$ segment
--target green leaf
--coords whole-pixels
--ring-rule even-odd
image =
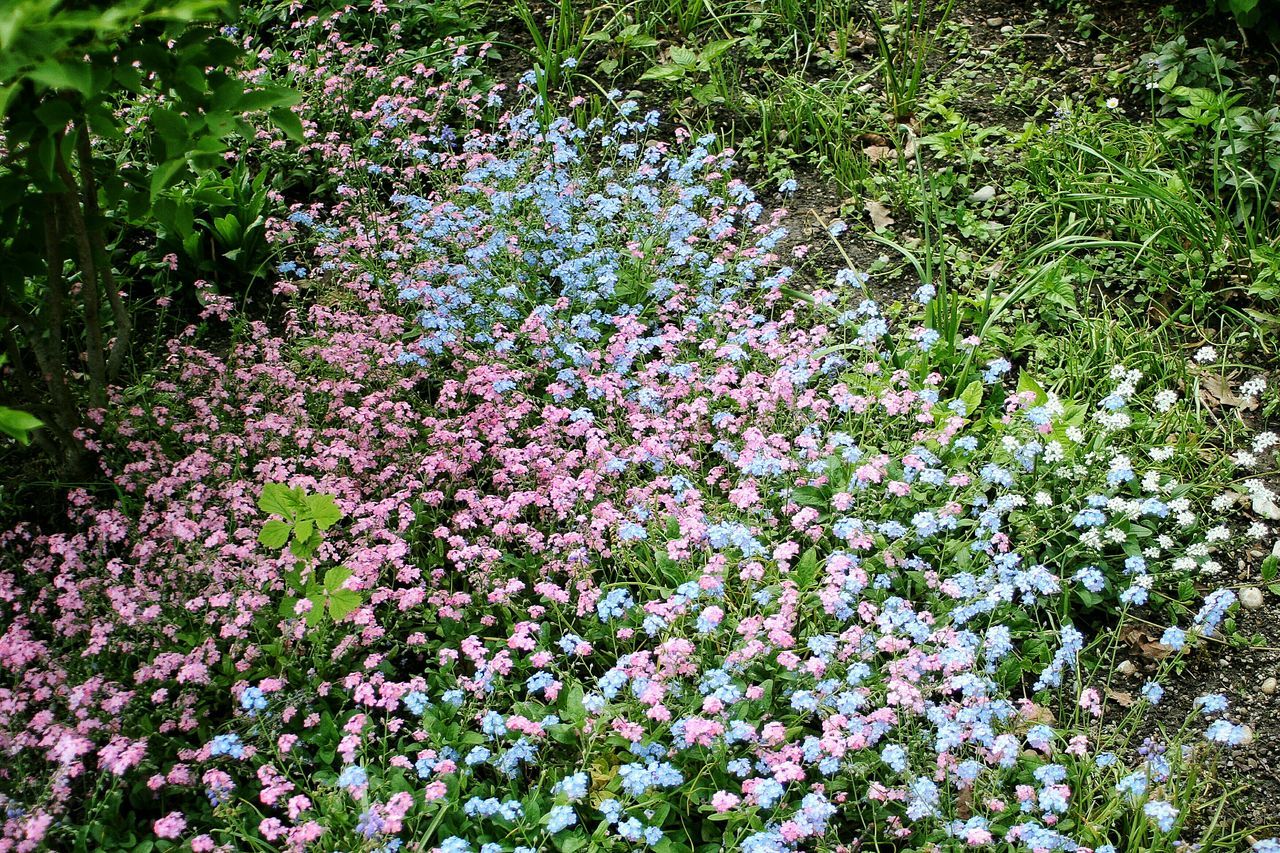
[[[325,610],[325,602],[323,594],[319,594],[314,596],[307,596],[313,605],[304,618],[308,627],[313,628],[318,625],[324,616]]]
[[[282,548],[288,540],[290,534],[293,529],[292,525],[285,521],[273,520],[267,522],[263,527],[258,536],[258,541],[263,545],[269,548],[276,549]]]
[[[796,577],[796,582],[802,593],[811,587],[816,577],[818,564],[817,555],[815,548],[809,548],[801,557],[795,569]]]
[[[643,73],[640,80],[651,80],[668,82],[678,80],[684,77],[687,72],[684,67],[676,65],[658,65],[650,68]]]
[[[306,501],[309,512],[317,527],[321,530],[327,530],[335,523],[343,517],[342,511],[336,504],[335,496],[331,494],[318,494],[307,496]]]
[[[340,590],[345,581],[351,577],[353,572],[348,568],[343,566],[339,566],[330,569],[326,572],[324,580],[324,589],[330,592]]]
[[[304,141],[304,130],[300,118],[288,108],[278,107],[270,111],[271,120],[290,140],[300,143]]]
[[[297,521],[294,529],[295,539],[301,543],[306,543],[311,537],[313,533],[313,522],[309,519],[304,518]]]
[[[48,59],[39,64],[28,73],[30,79],[56,91],[73,90],[85,96],[94,95],[92,67],[79,59],[64,61]]]
[[[1023,370],[1019,372],[1017,391],[1019,393],[1030,392],[1034,394],[1034,405],[1042,405],[1046,402],[1048,398],[1046,393],[1040,385],[1031,375],[1029,371]]]
[[[976,379],[969,383],[961,394],[959,399],[965,406],[965,412],[966,416],[972,416],[979,408],[981,404],[983,393],[983,385],[981,380]]]
[[[293,490],[284,484],[276,483],[267,483],[263,487],[258,503],[259,510],[290,519],[296,516],[296,503]]]
[[[28,413],[6,407],[0,405],[0,432],[11,437],[23,445],[29,444],[31,431],[43,426],[43,422]]]
[[[267,86],[243,94],[235,105],[240,112],[252,112],[293,106],[301,100],[301,94],[294,90],[276,86]]]
[[[359,593],[349,590],[339,590],[329,594],[328,602],[329,612],[335,621],[339,621],[358,607],[362,601]]]
[[[152,174],[150,192],[153,200],[159,197],[162,192],[174,183],[177,177],[186,165],[186,157],[180,157],[165,162],[156,167]]]

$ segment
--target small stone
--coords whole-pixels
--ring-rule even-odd
[[[1280,506],[1278,506],[1264,494],[1258,494],[1253,497],[1252,502],[1252,509],[1255,514],[1263,518],[1270,520],[1280,520]]]
[[[1240,590],[1239,595],[1239,599],[1243,607],[1250,610],[1255,610],[1263,606],[1264,599],[1262,591],[1256,587],[1247,587]]]
[[[1121,675],[1128,676],[1134,675],[1137,671],[1136,665],[1132,661],[1126,660],[1120,663],[1116,668]]]
[[[1004,19],[1001,17],[994,17],[986,19],[986,24],[990,27],[996,28],[1001,27],[1004,23]]]
[[[1008,34],[1013,32],[1014,28],[1010,25],[1006,25],[1001,27],[999,31],[1003,34]]]
[[[1273,545],[1271,552],[1272,556],[1280,558],[1280,539],[1278,539]]]
[[[996,195],[996,191],[994,187],[990,185],[985,185],[970,195],[969,200],[978,203],[984,203],[993,199]]]
[[[1260,691],[1265,695],[1274,695],[1277,690],[1277,679],[1274,677],[1265,678],[1260,686]]]
[[[1106,54],[1102,53],[1098,53],[1093,56],[1093,64],[1099,66],[1103,66],[1108,64],[1108,58]]]

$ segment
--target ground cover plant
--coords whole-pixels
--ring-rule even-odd
[[[1266,652],[1265,603],[1277,590],[1274,398],[1263,365],[1274,174],[1264,108],[1243,102],[1247,78],[1220,51],[1157,47],[1135,81],[1153,123],[1124,123],[1107,100],[1069,99],[1020,130],[969,127],[936,64],[957,50],[964,4],[634,4],[488,7],[462,1],[342,7],[258,3],[196,28],[248,57],[225,75],[275,109],[218,136],[224,168],[178,157],[194,174],[149,188],[146,213],[97,250],[121,281],[150,282],[149,344],[83,400],[83,418],[65,424],[94,474],[52,486],[60,511],[45,515],[8,493],[0,549],[0,850],[665,851],[1280,851],[1245,758],[1263,748],[1273,692],[1210,689],[1187,675],[1208,662]],[[121,125],[144,128],[167,109],[163,82],[118,104]],[[96,139],[100,156],[151,157],[154,136]],[[40,433],[33,400],[13,397],[14,434]],[[821,58],[782,79],[776,66],[817,45]],[[70,295],[103,284],[64,262]],[[1193,170],[1194,152],[1210,152],[1221,169]],[[779,144],[775,118],[800,139]]]

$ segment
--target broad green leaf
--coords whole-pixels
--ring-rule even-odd
[[[330,569],[326,572],[324,580],[324,587],[326,591],[333,592],[340,589],[347,579],[351,577],[352,573],[349,568],[343,566],[339,566]]]
[[[1031,375],[1028,371],[1024,370],[1019,372],[1017,391],[1018,393],[1031,392],[1034,394],[1034,405],[1043,405],[1048,399],[1047,395],[1041,386]]]
[[[266,547],[274,549],[282,548],[286,543],[293,528],[288,522],[272,519],[265,524],[259,534],[258,541]]]
[[[186,161],[184,157],[179,157],[174,159],[167,161],[156,167],[152,174],[150,191],[153,199],[158,198],[164,190],[173,184],[177,177],[186,166]]]
[[[6,407],[0,405],[0,432],[10,436],[23,445],[29,444],[31,431],[43,426],[43,422],[28,413]]]
[[[983,393],[983,385],[981,381],[976,379],[969,383],[961,394],[959,399],[965,406],[965,412],[966,416],[972,416],[979,408],[981,404]]]
[[[240,112],[253,112],[277,108],[293,106],[301,100],[301,95],[296,91],[282,87],[274,86],[267,86],[243,94],[238,100],[236,107]]]
[[[258,508],[265,512],[287,518],[294,518],[295,511],[293,506],[291,489],[283,484],[277,483],[267,483],[263,487],[258,503]]]
[[[810,588],[816,578],[818,562],[816,551],[813,547],[804,552],[796,566],[796,582],[802,592]]]
[[[308,627],[314,628],[323,618],[325,611],[325,596],[321,593],[307,598],[311,601],[312,606],[305,616],[305,621]]]
[[[341,509],[336,505],[335,496],[331,494],[316,494],[307,497],[306,502],[311,516],[320,530],[326,530],[343,517]]]
[[[329,612],[335,621],[339,621],[358,607],[362,601],[359,593],[349,590],[339,590],[329,594],[328,599]]]
[[[278,107],[270,111],[271,120],[290,140],[300,143],[304,141],[304,130],[300,118],[288,108]]]
[[[314,526],[312,520],[303,518],[297,521],[294,527],[295,539],[301,543],[305,543],[311,538]]]

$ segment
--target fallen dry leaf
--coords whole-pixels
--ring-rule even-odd
[[[872,220],[873,228],[877,231],[884,230],[893,225],[895,221],[890,214],[888,208],[878,201],[874,200],[869,200],[864,203],[864,208],[867,212]]]
[[[1231,377],[1224,377],[1220,374],[1192,368],[1191,373],[1198,378],[1198,387],[1201,400],[1208,406],[1215,407],[1225,406],[1239,408],[1245,411],[1250,411],[1258,408],[1258,399],[1254,397],[1241,397],[1234,393],[1231,387]]]
[[[1130,627],[1121,632],[1120,639],[1134,649],[1143,657],[1149,660],[1158,661],[1162,660],[1173,653],[1173,649],[1163,643],[1141,628]]]
[[[1129,692],[1116,690],[1109,688],[1105,688],[1105,693],[1108,698],[1114,701],[1122,707],[1127,708],[1132,707],[1135,702],[1133,695]]]
[[[898,155],[897,149],[887,144],[873,144],[862,149],[872,163],[886,159],[896,159]],[[907,143],[902,152],[903,156],[907,158],[913,157],[916,151],[916,142],[914,137],[908,139]]]

